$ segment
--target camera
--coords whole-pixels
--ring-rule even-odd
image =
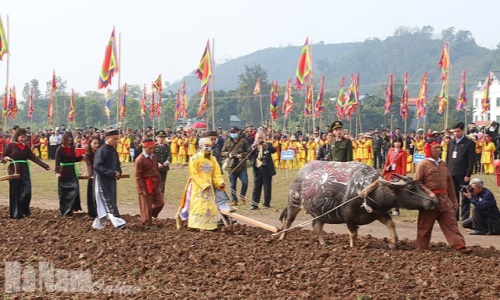
[[[460,191],[460,192],[465,193],[463,192],[473,193],[473,187],[469,185],[462,185]]]
[[[260,141],[259,144],[261,145],[265,143],[265,141]]]

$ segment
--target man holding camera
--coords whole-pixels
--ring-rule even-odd
[[[270,206],[272,187],[272,176],[276,175],[276,173],[271,154],[275,153],[276,151],[272,144],[265,142],[264,135],[261,131],[256,133],[254,142],[252,145],[252,152],[251,157],[254,175],[254,187],[252,193],[252,199],[251,210],[257,210],[261,195],[262,187],[264,190],[264,206],[269,208]]]
[[[488,223],[492,224],[492,222],[500,220],[500,213],[493,193],[488,189],[484,187],[484,183],[480,178],[475,178],[470,181],[470,185],[466,186],[462,186],[461,193],[475,206],[471,217],[462,221],[462,226],[465,228],[475,229],[469,234],[474,235],[484,235],[488,233],[492,234],[491,228],[488,227]]]
[[[229,174],[231,194],[232,201],[232,205],[238,205],[237,188],[237,179],[239,178],[242,185],[239,196],[243,203],[245,200],[245,196],[247,191],[248,185],[247,163],[246,163],[248,152],[250,151],[250,147],[247,141],[240,133],[239,128],[234,127],[230,130],[229,137],[225,142],[221,151],[222,157],[230,159],[228,166],[225,169]]]

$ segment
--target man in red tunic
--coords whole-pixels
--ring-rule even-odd
[[[162,183],[160,179],[159,166],[158,160],[154,152],[155,142],[151,139],[145,139],[142,144],[143,148],[143,152],[135,161],[135,174],[137,193],[138,191],[141,221],[143,225],[150,226],[152,225],[152,217],[157,218],[164,205],[162,190]]]
[[[416,246],[420,249],[428,249],[429,244],[434,223],[437,221],[449,245],[456,250],[466,254],[472,251],[466,248],[464,238],[460,232],[457,223],[454,210],[458,207],[452,178],[445,162],[440,159],[441,147],[439,143],[434,139],[429,139],[426,143],[424,148],[426,159],[419,162],[416,168],[415,180],[419,182],[424,190],[428,193],[430,197],[435,197],[439,200],[439,204],[437,208],[430,210],[423,210],[419,211],[417,226],[417,233]]]

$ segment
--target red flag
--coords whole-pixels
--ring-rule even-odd
[[[310,55],[308,38],[306,38],[305,44],[302,49],[297,66],[295,83],[297,90],[301,90],[304,83],[306,83],[310,76],[312,72],[311,60]]]
[[[421,117],[426,115],[427,99],[427,86],[428,74],[426,71],[424,74],[421,82],[419,94],[417,100],[417,108],[416,106],[417,114],[417,120]]]
[[[385,96],[386,101],[384,107],[384,114],[386,114],[390,112],[390,109],[393,103],[393,74],[391,73],[389,77],[389,82],[386,91],[386,98]]]
[[[8,90],[6,86],[5,89],[3,98],[2,115],[4,117],[6,117],[8,113]]]
[[[31,119],[32,119],[34,110],[33,104],[34,96],[34,89],[33,86],[30,90],[29,100],[28,113],[28,118]]]
[[[210,78],[212,75],[212,68],[211,64],[212,58],[211,60],[210,45],[208,39],[207,42],[206,47],[205,49],[197,69],[196,72],[201,82],[200,94],[204,93],[208,94],[208,90],[205,89],[205,86],[207,86]],[[208,106],[208,101],[207,104]]]
[[[10,91],[9,98],[8,111],[9,109],[8,116],[12,119],[14,119],[18,111],[17,100],[15,88],[15,86],[13,86]]]
[[[197,115],[198,118],[202,116],[208,108],[208,84],[206,84],[203,88],[201,95],[201,97]]]
[[[147,104],[146,85],[144,85],[143,93],[140,104],[141,110],[141,116],[142,120],[145,120],[145,117],[147,109]]]
[[[156,106],[155,108],[155,103],[154,90],[152,90],[151,93],[150,111],[150,119],[153,120],[154,120],[155,116]]]
[[[291,83],[291,79],[289,79],[287,83],[286,89],[285,92],[283,104],[282,111],[282,113],[286,116],[284,117],[288,117],[291,112],[293,111],[294,105],[292,96]]]
[[[53,73],[51,85],[51,91],[53,91],[57,90],[57,84],[55,71],[54,69]]]
[[[106,47],[104,59],[101,70],[100,75],[98,82],[98,89],[104,88],[111,84],[111,80],[115,73],[119,71],[118,60],[118,54],[116,50],[115,31],[114,26],[113,28],[110,39]]]
[[[489,93],[491,82],[491,71],[489,71],[486,81],[483,86],[484,88],[483,95],[481,101],[481,114],[483,114],[487,112],[490,108],[490,104]]]
[[[278,118],[279,116],[278,107],[278,83],[277,81],[271,83],[270,103],[270,113],[271,119],[274,123]]]
[[[127,90],[127,86],[126,82],[123,86],[123,87],[121,95],[120,114],[120,118],[124,119],[125,117],[126,119],[126,100]]]
[[[407,118],[408,114],[408,74],[406,71],[405,75],[403,92],[402,94],[400,106],[400,113],[402,118],[405,119]]]
[[[75,112],[75,94],[73,88],[71,92],[70,105],[68,115],[68,120],[70,123],[74,122]]]
[[[466,86],[465,88],[466,80],[466,71],[464,70],[463,69],[461,83],[459,92],[457,100],[457,104],[456,107],[457,111],[462,111],[464,108],[466,101],[467,103],[466,92]]]
[[[160,94],[161,93],[163,89],[162,82],[161,73],[155,81],[154,81],[153,85],[153,89],[157,90]]]
[[[187,97],[186,86],[186,82],[184,81],[182,86],[181,88],[180,111],[179,116],[184,118],[188,118],[187,109]]]
[[[446,41],[444,41],[443,44],[442,52],[440,60],[438,63],[442,69],[441,80],[445,80],[447,77],[448,72],[451,65],[449,55],[449,50],[448,45]]]
[[[321,77],[320,89],[317,100],[315,104],[315,111],[314,116],[315,118],[319,118],[320,114],[323,112],[324,108],[323,109],[324,93],[324,76]]]
[[[313,87],[309,82],[306,87],[305,99],[304,114],[307,118],[312,112],[312,103],[314,95]]]
[[[343,119],[345,104],[344,85],[345,79],[343,76],[340,81],[340,87],[338,95],[337,100],[335,107],[336,114],[339,120],[341,120]]]
[[[261,93],[261,90],[260,77],[258,77],[253,93],[253,95],[256,95]]]

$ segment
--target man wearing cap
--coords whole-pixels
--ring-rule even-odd
[[[127,223],[120,216],[117,206],[117,181],[120,177],[122,172],[118,154],[116,150],[119,140],[118,130],[114,129],[106,132],[105,137],[105,144],[96,151],[94,158],[94,190],[96,202],[97,217],[91,226],[96,229],[101,229],[105,227],[105,220],[106,216],[110,220],[114,227],[121,228]]]
[[[159,162],[155,153],[157,146],[152,139],[145,139],[142,143],[143,153],[135,160],[135,174],[136,188],[138,193],[141,223],[146,226],[152,226],[152,217],[157,218],[164,205],[162,185],[159,166],[163,165]],[[164,135],[162,139],[166,139]]]
[[[484,186],[484,182],[478,178],[473,178],[470,182],[470,184],[467,189],[463,189],[463,195],[475,206],[471,217],[462,221],[462,227],[473,229],[475,230],[469,234],[474,235],[483,235],[488,233],[488,222],[500,220],[500,213],[494,196],[492,192]]]
[[[230,159],[230,162],[225,170],[229,172],[230,185],[232,202],[233,205],[238,205],[237,188],[237,179],[240,179],[242,186],[238,197],[244,202],[248,186],[247,159],[248,154],[251,150],[247,140],[240,134],[239,128],[233,127],[229,133],[229,137],[225,142],[221,152],[222,157]]]
[[[328,144],[329,150],[329,158],[331,161],[346,162],[353,160],[352,145],[351,140],[343,138],[343,125],[341,121],[336,121],[331,125],[334,136],[332,141]]]
[[[154,146],[154,153],[156,157],[158,162],[158,166],[161,177],[161,190],[162,194],[164,194],[167,175],[172,158],[170,150],[170,145],[166,141],[166,132],[162,130],[159,130],[156,136],[157,143]]]

